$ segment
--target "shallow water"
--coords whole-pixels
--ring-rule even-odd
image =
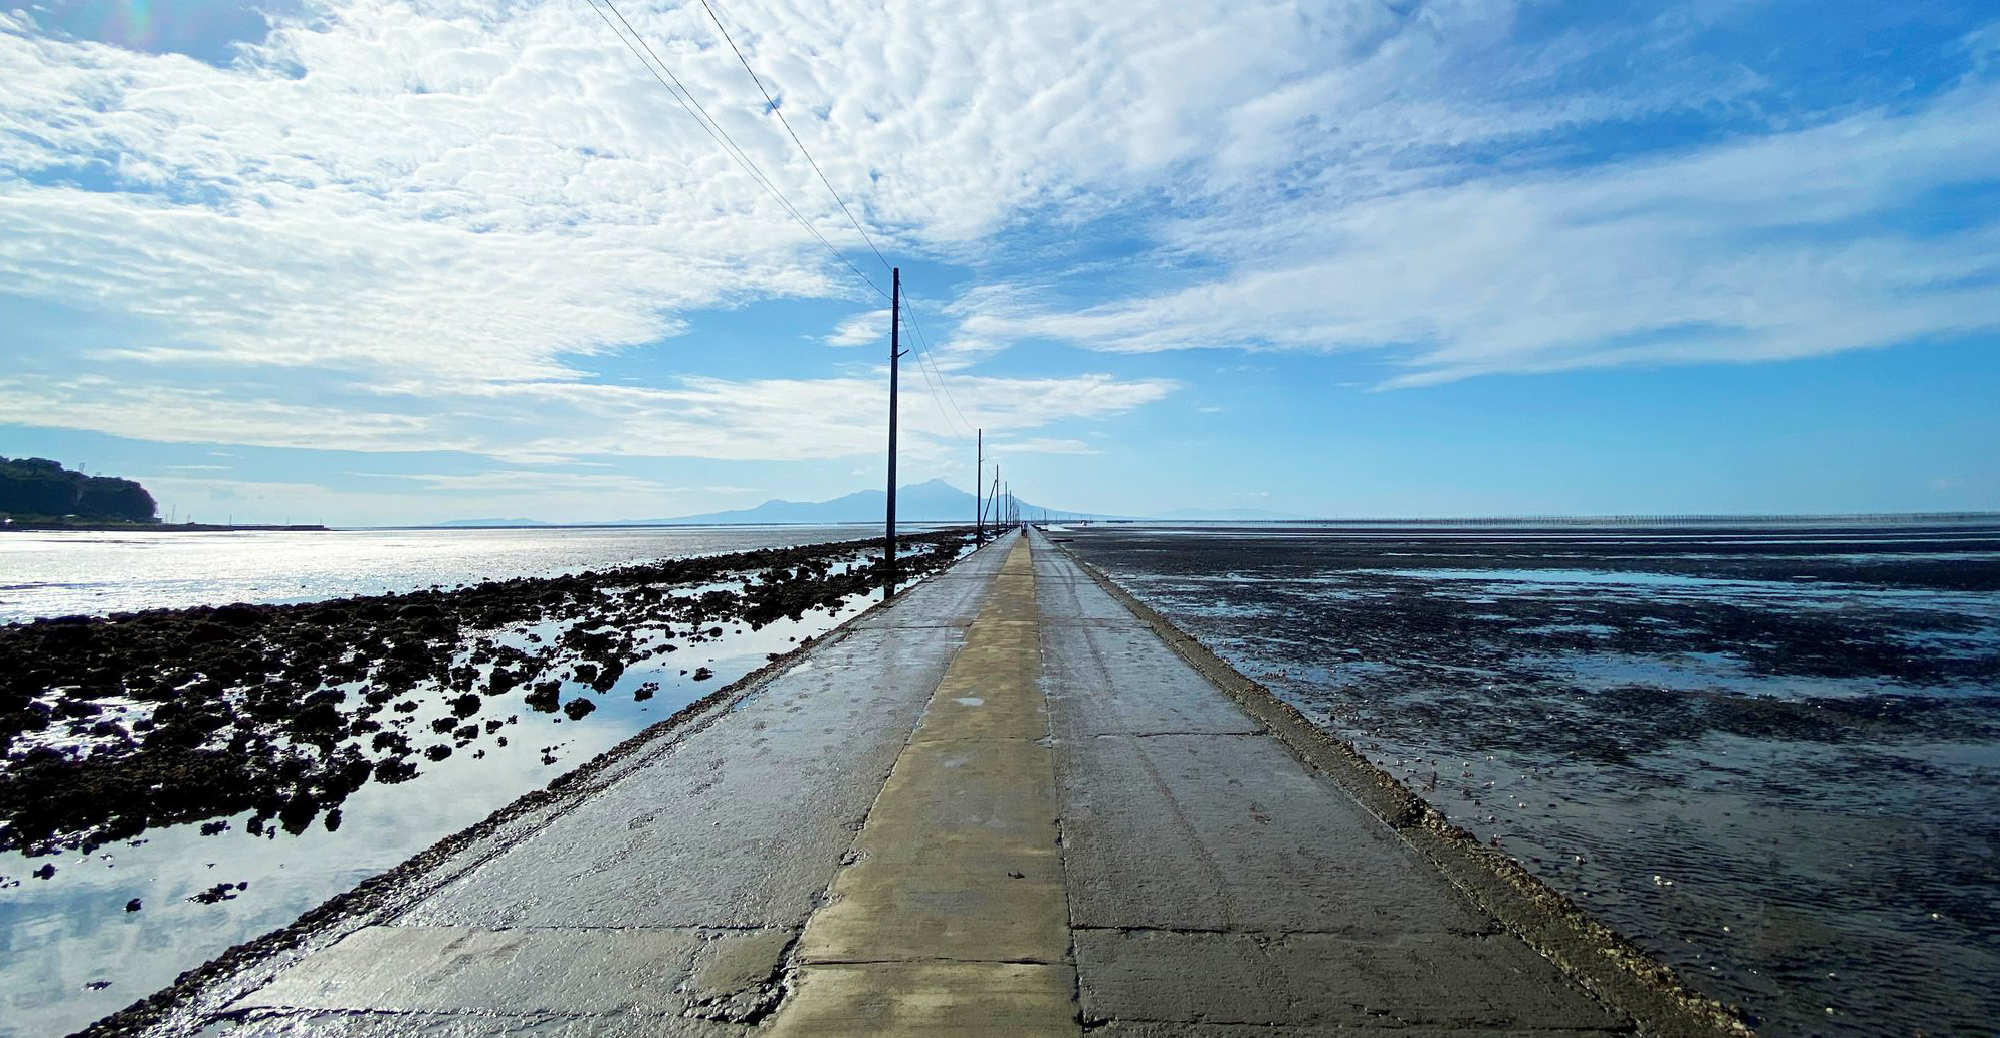
[[[261,838],[245,832],[250,812],[231,818],[228,830],[204,837],[200,823],[150,829],[141,839],[105,845],[94,853],[32,858],[0,857],[0,1035],[17,1038],[65,1033],[133,1002],[237,943],[289,924],[310,909],[545,784],[691,702],[764,664],[765,653],[793,647],[788,639],[821,632],[867,605],[855,601],[836,614],[811,614],[802,624],[785,621],[708,646],[696,659],[716,671],[713,679],[697,684],[677,672],[690,660],[674,659],[673,666],[633,667],[609,694],[590,693],[599,709],[579,722],[527,710],[517,702],[495,703],[493,713],[521,719],[501,731],[509,743],[424,764],[418,778],[396,785],[367,784],[341,804],[341,826],[330,832],[322,822],[294,836],[271,826]],[[248,883],[229,900],[205,905],[187,899],[220,883]],[[662,686],[651,700],[636,703],[631,691],[649,680]],[[45,863],[58,870],[47,881],[31,877]],[[123,909],[135,897],[143,903],[136,913]]]
[[[482,698],[476,715],[458,720],[493,726],[441,760],[419,758],[416,778],[395,784],[368,782],[339,803],[337,816],[322,814],[294,833],[272,823],[253,835],[252,814],[150,828],[137,838],[55,855],[0,854],[0,1038],[20,1038],[69,1032],[153,992],[235,944],[291,923],[304,912],[547,783],[697,699],[764,665],[769,654],[787,651],[867,608],[874,596],[849,596],[836,606],[765,624],[728,623],[714,639],[674,635],[680,651],[631,664],[613,686],[599,690],[577,680],[562,680],[561,700],[588,698],[596,709],[577,719],[528,705],[529,686]],[[427,732],[432,718],[452,717],[450,688],[424,687],[411,694],[406,732]],[[500,633],[504,642],[526,647],[532,635],[552,645],[575,617],[523,625]],[[21,746],[68,737],[61,726],[21,739]],[[793,528],[761,536],[789,543],[801,535]],[[592,566],[634,561],[630,556],[588,563]],[[661,631],[636,631],[644,639],[660,639]],[[704,586],[677,588],[680,594],[698,593]],[[714,675],[697,681],[700,666]],[[588,568],[572,557],[568,569]],[[387,570],[369,579],[395,579]]]
[[[1718,999],[1740,1006],[1766,1035],[1990,1034],[2000,1006],[2000,710],[2000,526],[1949,528],[1546,531],[1149,530],[1129,527],[1076,530],[1072,547],[1329,730],[1343,736],[1484,841],[1508,853]]]
[[[554,576],[657,558],[680,557],[863,538],[879,527],[845,526],[777,526],[276,531],[193,533],[61,532],[0,532],[0,622],[79,613],[93,614],[235,602],[285,603],[394,592],[507,578]]]

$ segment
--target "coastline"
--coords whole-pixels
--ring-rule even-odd
[[[224,532],[327,532],[331,528],[318,524],[246,524],[242,525],[220,524],[176,523],[65,522],[8,521],[0,523],[0,532],[132,532],[201,533]]]
[[[102,1038],[194,1028],[205,1013],[213,1012],[272,977],[278,969],[374,921],[392,917],[428,893],[535,832],[588,797],[676,748],[682,741],[726,715],[742,701],[803,661],[809,653],[841,642],[889,605],[878,598],[821,635],[797,643],[734,681],[695,700],[549,782],[492,811],[483,819],[442,837],[395,866],[317,904],[288,924],[248,939],[179,974],[173,982],[74,1031],[74,1038]],[[906,591],[935,574],[926,574],[903,586]]]

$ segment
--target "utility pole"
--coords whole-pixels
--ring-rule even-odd
[[[891,337],[889,357],[889,402],[885,536],[885,572],[884,599],[894,594],[896,560],[895,513],[896,498],[898,362],[901,354],[899,349],[900,285],[900,268],[892,268],[892,296]]]
[[[983,502],[982,498],[983,488],[981,482],[983,478],[983,428],[976,430],[975,508],[976,523],[975,536],[975,546],[983,545]]]

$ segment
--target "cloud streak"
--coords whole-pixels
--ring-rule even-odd
[[[734,380],[683,376],[672,389],[573,382],[485,383],[451,397],[429,399],[450,417],[421,418],[387,407],[375,410],[233,398],[218,390],[125,386],[103,378],[0,378],[0,408],[20,424],[81,429],[118,435],[137,429],[163,441],[372,452],[454,450],[522,463],[563,464],[595,456],[693,458],[745,461],[800,461],[876,454],[881,450],[883,386],[866,378]],[[992,429],[1033,430],[1064,420],[1108,418],[1162,399],[1177,387],[1169,380],[1118,379],[1102,374],[1038,379],[962,376],[952,388],[967,417]],[[905,453],[918,460],[947,453],[957,434],[919,382],[904,382],[901,405]]]
[[[990,290],[965,320],[967,333],[998,338],[1046,337],[1100,351],[1137,353],[1200,348],[1388,351],[1402,369],[1387,384],[1420,385],[1497,372],[1542,372],[1609,365],[1781,360],[2000,328],[2000,213],[1982,212],[1951,226],[1912,228],[1900,217],[1942,194],[2000,181],[2000,136],[1965,132],[1969,126],[2000,125],[2000,89],[1972,84],[1914,112],[1870,111],[1816,127],[1604,167],[1479,180],[1338,206],[1319,194],[1259,211],[1238,210],[1180,226],[1175,243],[1229,266],[1221,278],[1078,309],[1039,307],[1027,294]]]

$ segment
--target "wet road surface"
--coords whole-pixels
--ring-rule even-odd
[[[1219,686],[1216,674],[1043,538],[1010,537],[849,625],[745,692],[581,778],[569,795],[538,802],[425,863],[390,875],[367,910],[330,914],[305,940],[213,970],[165,1011],[106,1030],[238,1035],[722,1035],[1081,1034],[1140,1035],[1713,1034],[1720,1028],[1632,973],[1606,967],[1612,956],[1444,850],[1390,823],[1280,717]]]

